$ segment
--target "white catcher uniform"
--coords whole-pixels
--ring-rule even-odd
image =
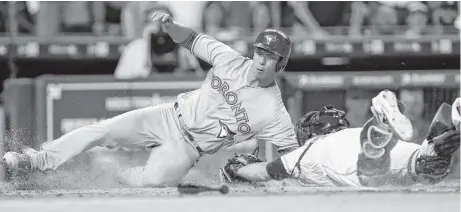
[[[270,163],[283,165],[283,170],[275,168],[273,173],[282,173],[298,179],[303,183],[327,186],[369,186],[392,185],[407,185],[417,183],[438,183],[448,175],[452,155],[460,146],[460,99],[458,98],[452,107],[447,104],[442,104],[433,120],[426,139],[422,145],[404,141],[392,134],[381,133],[376,131],[376,124],[377,114],[365,124],[363,128],[351,128],[328,134],[315,137],[309,140],[300,148],[283,156],[278,160]],[[413,126],[405,124],[399,126],[399,117],[392,113],[387,118],[395,120],[394,131],[403,130],[411,130]],[[369,148],[371,141],[377,148],[364,151],[365,147]],[[379,149],[385,149],[384,154],[379,154]],[[270,165],[267,167],[280,167],[277,165]]]
[[[357,174],[358,168],[357,163],[361,148],[360,138],[363,128],[349,128],[341,131],[323,136],[319,136],[310,140],[302,147],[292,152],[281,157],[285,169],[296,178],[300,179],[304,183],[326,186],[360,186],[362,185]],[[389,171],[386,176],[394,181],[403,183],[408,180],[409,162],[411,157],[421,147],[417,144],[401,141],[400,140],[390,153],[391,160]],[[301,155],[311,142],[312,144],[300,161],[300,170],[295,166]]]

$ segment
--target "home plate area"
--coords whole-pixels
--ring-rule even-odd
[[[278,211],[355,211],[391,212],[400,211],[460,211],[460,182],[459,177],[452,177],[436,185],[415,185],[407,187],[389,186],[373,188],[359,187],[335,187],[302,186],[295,180],[272,181],[265,183],[230,185],[230,191],[226,195],[218,192],[205,192],[193,195],[179,193],[177,187],[155,188],[127,188],[116,181],[112,175],[88,159],[88,155],[84,154],[75,160],[56,171],[45,173],[36,173],[25,176],[21,176],[12,181],[0,183],[0,211],[21,211],[48,212],[52,211],[61,212],[83,211],[87,212],[98,211],[196,211]],[[234,153],[228,152],[216,157],[206,158],[191,170],[183,182],[195,183],[200,185],[217,186],[221,184],[217,169]]]

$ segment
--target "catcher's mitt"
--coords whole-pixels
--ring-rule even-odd
[[[239,169],[247,165],[259,162],[263,162],[262,160],[258,158],[259,147],[258,146],[252,154],[243,154],[237,155],[237,154],[232,158],[228,159],[228,162],[221,168],[220,169],[220,175],[222,183],[250,182],[238,176],[237,173]]]

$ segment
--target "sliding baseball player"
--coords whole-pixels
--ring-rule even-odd
[[[172,20],[170,15],[162,13],[154,13],[151,18],[153,22],[159,22],[174,41],[213,66],[199,89],[178,95],[176,102],[157,105],[136,110],[77,129],[55,140],[44,143],[39,151],[29,148],[19,152],[7,152],[3,157],[3,164],[10,170],[43,171],[54,170],[81,153],[97,146],[118,146],[126,148],[146,148],[151,150],[150,156],[144,166],[135,167],[118,171],[119,181],[137,187],[170,185],[178,184],[203,154],[212,154],[223,148],[251,139],[259,139],[275,144],[280,152],[288,151],[298,147],[293,124],[289,115],[282,101],[281,92],[275,80],[276,76],[284,70],[291,52],[291,42],[287,35],[279,31],[268,29],[259,34],[254,44],[255,49],[252,59],[243,56],[233,49],[209,36],[198,33],[194,30]]]

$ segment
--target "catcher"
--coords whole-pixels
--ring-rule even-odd
[[[372,99],[371,109],[374,116],[361,128],[348,128],[348,121],[344,118],[346,113],[331,106],[324,107],[319,111],[312,111],[303,116],[297,125],[297,136],[301,147],[271,162],[264,162],[250,155],[233,157],[220,171],[223,178],[226,182],[259,181],[280,180],[291,177],[297,179],[302,183],[326,186],[378,186],[391,184],[396,185],[410,185],[416,183],[427,183],[434,184],[439,182],[447,176],[453,154],[460,147],[460,109],[461,105],[459,97],[451,106],[445,103],[441,105],[431,123],[428,135],[422,145],[406,142],[410,140],[412,135],[412,126],[409,120],[401,114],[403,107],[392,92],[385,90]]]

